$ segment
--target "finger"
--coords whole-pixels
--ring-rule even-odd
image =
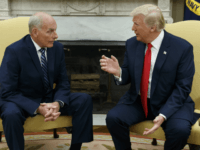
[[[144,131],[143,135],[147,135],[152,133],[154,131],[151,129],[147,130],[149,131]]]
[[[53,118],[53,116],[50,116],[44,119],[45,123],[47,121],[51,121]]]
[[[53,116],[51,116],[49,117],[44,119],[45,122],[49,121],[53,121]]]
[[[59,114],[55,116],[53,118],[54,121],[61,115]]]
[[[53,119],[54,121],[60,116],[61,112],[54,112],[56,113],[52,113]]]
[[[102,58],[105,62],[106,61],[109,59],[111,58],[109,58],[104,55],[103,54]]]
[[[48,103],[41,103],[40,106],[41,106],[49,108],[50,106],[50,104]]]
[[[50,116],[53,112],[53,109],[50,109],[45,115],[44,117],[46,118]]]
[[[60,112],[56,112],[51,114],[53,115],[51,116],[57,116],[61,114]]]
[[[145,134],[151,129],[145,129],[145,132],[144,130],[143,135],[147,135]]]
[[[59,109],[53,109],[53,113],[51,114],[56,113],[61,113],[59,111],[60,107]]]
[[[104,55],[102,55],[102,59],[105,59],[107,57]]]
[[[48,103],[40,103],[41,106],[44,106]]]
[[[49,109],[56,109],[57,107],[58,106],[50,105],[45,106]]]
[[[151,130],[147,128],[145,128],[145,132],[144,130],[143,135],[145,135],[147,131]]]
[[[104,59],[100,59],[100,63],[103,63],[107,61]]]
[[[101,67],[102,70],[107,71],[107,67],[103,66],[105,67]]]
[[[106,63],[100,63],[101,66],[106,66],[108,64]]]
[[[152,128],[147,131],[144,132],[144,135],[151,134],[155,132],[158,128],[157,124],[156,126],[155,124]],[[146,127],[146,129],[147,129],[147,128]]]
[[[118,61],[115,56],[111,55],[111,59],[115,62],[117,62]]]

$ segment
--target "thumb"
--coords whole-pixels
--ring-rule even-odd
[[[115,56],[111,55],[111,59],[115,62],[117,62],[118,61]]]
[[[154,123],[158,122],[158,117],[156,117],[153,121]]]

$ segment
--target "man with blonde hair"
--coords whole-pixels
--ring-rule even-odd
[[[6,140],[10,150],[24,150],[24,139],[23,134],[24,130],[23,126],[26,118],[30,116],[33,117],[38,114],[44,115],[44,121],[54,121],[61,115],[67,115],[72,116],[72,138],[70,150],[80,150],[83,142],[89,142],[93,140],[92,119],[92,112],[93,106],[91,97],[89,95],[82,93],[70,93],[70,86],[67,75],[63,45],[56,41],[55,41],[58,37],[57,32],[56,34],[57,25],[53,17],[43,12],[40,12],[30,17],[29,24],[29,30],[30,34],[27,35],[20,40],[7,47],[3,59],[0,70],[0,81],[1,85],[0,94],[0,111]],[[53,88],[53,83],[57,84],[55,88]]]
[[[117,150],[131,150],[130,135],[129,127],[145,120],[153,120],[154,125],[151,129],[145,128],[143,134],[145,135],[153,133],[161,126],[165,132],[166,140],[164,147],[165,150],[182,150],[186,144],[191,130],[191,126],[196,122],[197,117],[194,113],[194,103],[189,95],[191,91],[192,82],[195,69],[194,64],[193,49],[192,45],[185,40],[175,36],[169,33],[164,30],[165,24],[165,20],[159,7],[151,4],[146,4],[136,8],[131,12],[131,16],[133,16],[133,25],[132,29],[135,33],[137,35],[127,40],[126,45],[126,50],[123,65],[120,67],[117,59],[113,56],[109,58],[103,55],[100,61],[101,69],[114,75],[116,84],[121,85],[131,84],[130,89],[120,99],[117,105],[108,112],[106,120],[107,126],[112,136],[116,149]]]

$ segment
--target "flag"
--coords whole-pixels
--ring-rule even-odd
[[[200,0],[186,0],[185,3],[184,18],[184,20],[200,20]]]

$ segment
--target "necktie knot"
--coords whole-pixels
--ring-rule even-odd
[[[41,48],[40,51],[43,55],[45,53],[45,49],[43,48]]]
[[[152,44],[150,43],[148,43],[148,49],[151,49],[152,48]]]

